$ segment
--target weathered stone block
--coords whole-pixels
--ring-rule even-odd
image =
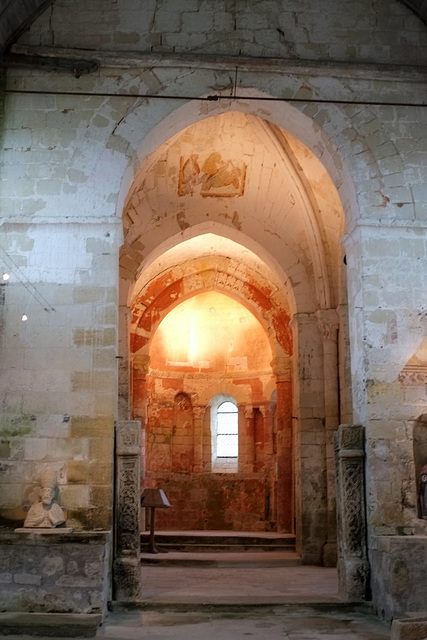
[[[100,533],[75,533],[52,535],[46,535],[35,533],[23,533],[1,532],[0,537],[0,551],[2,562],[9,569],[0,582],[0,611],[23,612],[27,611],[53,613],[88,613],[104,615],[106,611],[106,604],[110,597],[108,576],[110,569],[110,534],[106,532]],[[13,581],[8,577],[13,575]]]
[[[392,622],[390,640],[425,640],[427,637],[427,614],[419,613],[408,614],[408,618],[398,619],[394,619]]]
[[[378,615],[387,621],[400,616],[409,611],[422,611],[425,607],[425,595],[427,591],[427,537],[418,535],[410,536],[398,536],[390,535],[374,537],[372,541],[371,561],[372,575],[372,592]]]
[[[73,417],[71,423],[71,432],[70,434],[72,438],[96,438],[113,437],[114,422],[112,418],[108,417],[90,418],[92,417]]]

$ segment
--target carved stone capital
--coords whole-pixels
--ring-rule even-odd
[[[330,341],[336,343],[337,341],[337,336],[339,325],[339,318],[336,309],[329,309],[325,310],[317,310],[316,315],[318,322],[319,327],[324,341]]]
[[[207,407],[205,405],[201,406],[196,405],[192,407],[193,413],[193,415],[195,420],[202,420],[206,411]]]
[[[263,418],[266,418],[269,414],[269,406],[268,406],[264,404],[261,404],[257,407]]]
[[[307,326],[309,330],[317,321],[315,315],[311,313],[297,313],[293,315],[291,320],[290,325],[293,331],[298,331],[298,332],[302,331]]]
[[[290,357],[276,357],[270,363],[272,368],[273,374],[276,376],[278,380],[285,381],[290,381],[292,373],[292,362]]]
[[[120,456],[131,455],[139,455],[141,443],[141,422],[138,420],[126,420],[116,422],[116,455]]]
[[[150,363],[150,356],[146,354],[136,354],[133,358],[133,366],[135,370],[144,375],[148,374]]]

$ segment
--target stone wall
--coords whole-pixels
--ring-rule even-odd
[[[0,532],[1,571],[0,576],[0,611],[26,611],[50,613],[105,614],[108,602],[111,598],[111,583],[110,579],[111,563],[111,535],[104,532],[92,533],[70,533],[66,534],[54,533],[49,534]]]
[[[5,286],[1,338],[1,516],[9,522],[22,520],[21,496],[41,465],[49,462],[58,473],[62,504],[67,507],[74,526],[86,529],[111,525],[113,424],[117,413],[118,272],[123,211],[126,236],[121,252],[121,306],[126,309],[132,299],[136,273],[169,247],[202,234],[216,233],[258,253],[275,269],[295,320],[296,349],[292,448],[295,459],[298,531],[307,543],[307,558],[319,558],[334,508],[331,475],[331,429],[338,416],[329,411],[333,387],[325,381],[326,359],[333,359],[327,337],[320,338],[316,312],[344,308],[348,283],[352,401],[347,400],[345,415],[366,428],[367,520],[371,535],[425,532],[425,522],[417,517],[412,438],[413,423],[424,412],[426,372],[425,333],[427,118],[424,106],[426,50],[425,27],[401,2],[332,2],[264,3],[262,15],[213,1],[138,3],[65,0],[40,16],[21,39],[15,51],[65,56],[87,56],[99,66],[95,74],[78,75],[27,66],[8,70],[1,161],[2,268],[10,269],[12,278]],[[172,208],[161,186],[167,183],[164,143],[171,149],[176,136],[198,121],[216,121],[221,132],[232,130],[236,111],[248,117],[238,119],[235,133],[251,130],[251,137],[269,142],[242,147],[247,161],[257,156],[251,186],[236,206],[215,207],[200,199]],[[272,191],[278,174],[299,188]],[[296,208],[280,209],[296,192],[306,194]],[[299,334],[303,317],[310,321],[310,336]],[[121,341],[127,354],[128,325],[123,321]],[[383,582],[374,592],[378,603],[385,597]],[[129,379],[124,378],[123,397],[129,398]],[[347,335],[339,335],[338,344],[347,345]],[[347,355],[339,353],[341,372]],[[28,309],[28,322],[19,320]]]
[[[117,289],[114,282],[106,282],[102,275],[107,270],[115,271],[116,226],[107,224],[102,228],[90,223],[66,225],[46,219],[38,225],[6,222],[2,227],[2,247],[9,247],[2,254],[3,268],[10,272],[10,279],[2,287],[4,295],[2,343],[2,362],[3,388],[0,423],[0,445],[3,461],[1,469],[3,489],[0,514],[5,522],[22,522],[25,516],[21,506],[24,492],[47,462],[57,471],[62,506],[67,508],[69,526],[85,530],[111,527],[112,508],[113,430],[116,411],[114,397],[117,384],[116,361],[116,303]],[[20,319],[25,312],[27,321]]]
[[[371,560],[372,580],[372,595],[376,610],[378,615],[388,621],[401,617],[407,612],[421,612],[426,610],[427,572],[427,538],[423,536],[377,536],[372,542]]]
[[[157,509],[156,514],[156,527],[161,530],[178,530],[189,531],[196,530],[273,531],[277,530],[277,515],[274,502],[275,483],[265,474],[216,474],[158,474],[155,478],[156,484],[164,490],[172,506],[170,509]],[[147,482],[153,481],[150,476]]]
[[[399,28],[400,42],[413,44],[405,53],[407,64],[418,64],[421,56],[427,54],[425,42],[421,38],[422,26],[410,10],[394,1],[385,11],[365,0],[355,5],[349,0],[339,6],[331,0],[315,6],[309,1],[285,3],[275,0],[264,3],[262,13],[257,4],[244,10],[225,2],[194,0],[172,0],[152,2],[143,13],[137,0],[128,1],[125,13],[121,2],[106,5],[100,0],[72,2],[68,0],[54,6],[52,14],[48,12],[34,25],[30,34],[20,40],[24,42],[50,43],[49,34],[52,29],[55,34],[55,43],[70,47],[109,49],[125,51],[182,52],[199,50],[211,54],[226,53],[232,55],[320,60],[328,61],[332,60],[393,63],[402,61],[402,49],[396,46],[395,30]],[[72,7],[75,11],[73,18],[74,29],[70,29],[68,19]],[[97,13],[96,30],[94,34],[93,21]]]

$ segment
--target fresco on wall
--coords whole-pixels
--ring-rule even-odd
[[[230,160],[223,160],[220,152],[214,151],[209,154],[203,161],[199,154],[193,154],[188,157],[180,156],[180,166],[178,186],[178,196],[193,195],[197,189],[202,197],[238,197],[244,194],[246,171],[246,165],[242,162],[237,162]]]
[[[398,377],[399,382],[408,385],[415,385],[419,384],[423,385],[427,384],[427,338],[424,338],[421,344],[403,368],[399,374]]]

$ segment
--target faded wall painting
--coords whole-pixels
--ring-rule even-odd
[[[223,160],[220,152],[214,151],[209,154],[203,161],[199,154],[192,154],[188,157],[180,156],[180,166],[178,186],[178,196],[193,195],[197,191],[204,197],[233,197],[242,196],[244,193],[246,173],[246,165],[241,161]]]

